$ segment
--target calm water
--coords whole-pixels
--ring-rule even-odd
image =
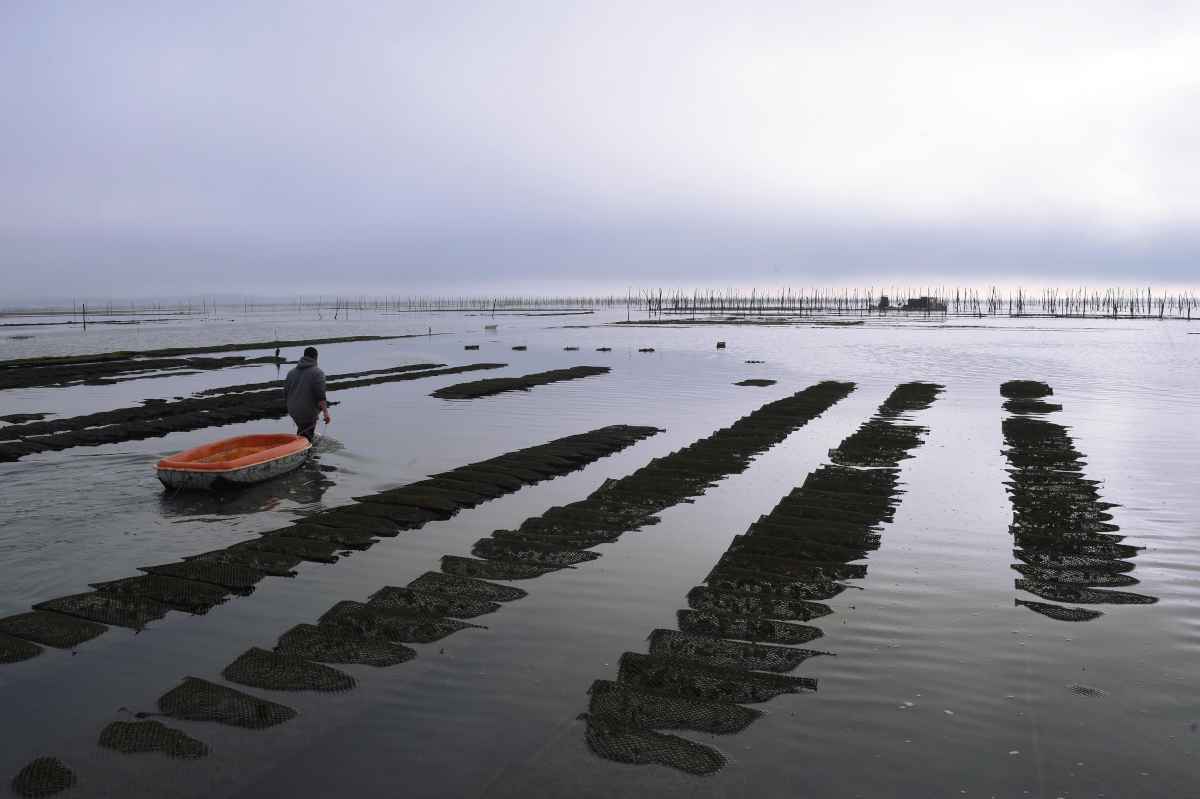
[[[35,457],[0,466],[0,615],[157,563],[227,545],[283,523],[298,511],[347,503],[348,498],[513,449],[611,423],[655,424],[668,431],[589,467],[389,540],[330,566],[303,564],[296,579],[266,579],[249,598],[235,598],[200,618],[173,613],[138,634],[117,628],[78,649],[0,667],[0,776],[6,779],[37,754],[57,754],[78,772],[77,796],[225,796],[291,795],[524,796],[1194,796],[1200,774],[1200,493],[1195,490],[1200,448],[1200,340],[1185,323],[1008,321],[897,324],[834,328],[587,327],[618,316],[500,318],[497,333],[481,330],[491,319],[462,315],[355,315],[348,323],[264,313],[132,327],[3,329],[35,338],[0,341],[0,358],[313,336],[432,332],[443,335],[322,347],[322,365],[332,373],[418,362],[506,361],[500,376],[584,363],[613,366],[612,374],[469,402],[444,402],[427,395],[456,376],[343,391],[315,468],[221,499],[164,495],[152,473],[157,458],[218,436],[284,428],[283,422],[262,422]],[[948,390],[920,419],[931,431],[903,471],[907,494],[857,587],[832,600],[820,645],[838,656],[809,660],[795,673],[820,678],[820,691],[760,704],[767,716],[734,737],[695,736],[725,751],[731,765],[707,779],[600,760],[587,751],[580,714],[593,679],[614,677],[621,652],[645,650],[650,629],[674,626],[674,613],[736,535],[798,483],[901,381],[939,381]],[[389,669],[347,666],[360,688],[342,696],[270,695],[301,712],[291,723],[258,733],[172,721],[211,745],[210,758],[182,764],[157,755],[122,756],[95,745],[102,726],[145,709],[186,674],[218,680],[220,670],[251,644],[269,647],[290,625],[313,621],[338,599],[357,599],[435,568],[441,554],[464,554],[484,535],[571,500],[774,399],[826,378],[857,381],[855,394],[695,502],[663,512],[662,523],[599,548],[604,558],[522,584],[531,596],[481,620],[486,625],[422,647],[417,660]],[[1049,381],[1073,435],[1129,543],[1147,547],[1135,560],[1136,591],[1161,598],[1152,606],[1102,606],[1104,617],[1084,625],[1052,621],[1014,605],[1009,503],[1003,489],[1000,382],[1019,376]],[[5,391],[4,412],[80,413],[276,376],[275,367],[252,367],[107,386]],[[733,387],[733,381],[758,375],[780,381],[766,389]]]

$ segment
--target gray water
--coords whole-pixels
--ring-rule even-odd
[[[446,402],[427,395],[461,375],[343,391],[314,466],[237,495],[165,495],[152,474],[157,458],[218,437],[286,427],[278,420],[36,456],[0,466],[0,615],[159,563],[241,541],[295,516],[478,459],[607,424],[654,424],[667,431],[583,469],[388,540],[332,565],[303,564],[295,579],[270,578],[200,618],[174,612],[137,634],[117,627],[72,653],[53,650],[25,663],[0,666],[0,778],[40,754],[57,754],[78,773],[78,796],[406,795],[447,796],[1186,796],[1197,795],[1200,706],[1200,502],[1193,475],[1200,456],[1200,338],[1183,322],[1010,320],[913,321],[848,327],[605,327],[625,312],[584,317],[505,317],[494,334],[481,330],[492,319],[461,314],[356,314],[347,322],[263,313],[131,327],[31,328],[34,339],[0,340],[0,358],[282,338],[430,332],[437,336],[321,347],[325,371],[340,372],[419,362],[508,362],[491,377],[580,364],[611,365],[608,375],[466,402]],[[645,635],[666,625],[735,536],[792,488],[901,381],[939,381],[947,391],[917,419],[931,431],[902,471],[907,493],[858,587],[833,598],[819,646],[838,655],[806,661],[795,673],[820,679],[819,691],[760,704],[767,716],[733,737],[690,735],[725,752],[729,767],[707,778],[601,760],[587,750],[580,720],[592,680],[613,677],[622,651],[646,651]],[[95,744],[103,725],[145,709],[186,674],[212,679],[249,645],[270,647],[284,629],[315,619],[338,599],[358,599],[436,568],[441,554],[468,554],[474,540],[588,492],[773,400],[822,379],[853,380],[858,391],[704,496],[663,512],[661,523],[601,547],[598,561],[522,583],[530,595],[479,621],[488,626],[417,647],[419,658],[388,670],[348,666],[360,687],[343,695],[256,692],[301,711],[291,723],[256,733],[200,723],[171,722],[212,746],[211,756],[195,763],[117,754]],[[1128,543],[1146,547],[1135,559],[1136,591],[1160,598],[1151,606],[1101,606],[1106,615],[1083,625],[1058,622],[1014,606],[1014,590],[998,386],[1012,377],[1047,380],[1064,409],[1053,420],[1068,425]],[[4,391],[5,413],[45,411],[69,415],[277,376],[275,367],[257,366],[106,386]],[[768,389],[733,387],[746,376],[777,379]]]

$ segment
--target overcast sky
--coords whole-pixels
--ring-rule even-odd
[[[0,297],[213,293],[482,291],[497,288],[820,284],[926,280],[1194,284],[1200,262],[1200,3],[734,2],[317,2],[69,2],[2,0],[0,9]]]

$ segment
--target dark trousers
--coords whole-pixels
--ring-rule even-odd
[[[294,418],[293,419],[297,426],[297,430],[296,435],[303,436],[311,442],[314,440],[317,419],[307,420],[298,420]]]

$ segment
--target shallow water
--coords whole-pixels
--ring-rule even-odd
[[[163,494],[151,469],[158,458],[212,438],[286,426],[275,420],[41,455],[0,466],[0,615],[159,563],[227,545],[280,525],[298,511],[345,504],[350,498],[524,446],[609,424],[655,424],[667,431],[581,470],[481,505],[328,565],[303,564],[296,579],[270,578],[200,618],[174,612],[138,634],[117,627],[73,653],[51,650],[28,662],[0,666],[0,775],[11,775],[37,754],[57,754],[81,777],[74,795],[323,796],[336,790],[421,796],[612,795],[774,796],[1118,796],[1191,795],[1200,771],[1200,538],[1193,466],[1200,457],[1200,339],[1185,322],[1004,320],[870,324],[852,327],[563,327],[623,318],[624,312],[587,317],[508,317],[490,334],[479,316],[355,314],[348,323],[259,312],[222,324],[182,321],[134,327],[34,329],[34,340],[0,340],[0,358],[282,338],[426,332],[445,335],[322,347],[322,366],[333,373],[419,362],[506,362],[507,369],[345,390],[313,467],[239,494],[198,497]],[[942,382],[946,393],[918,418],[930,433],[902,470],[907,492],[858,586],[833,599],[818,646],[838,656],[808,660],[795,673],[820,678],[820,691],[761,704],[767,716],[733,737],[686,735],[719,747],[730,765],[711,778],[612,763],[589,753],[580,720],[592,680],[613,677],[622,651],[644,652],[650,629],[673,626],[675,612],[737,534],[802,480],[901,381]],[[316,695],[252,691],[297,708],[299,719],[256,733],[200,723],[170,722],[212,746],[212,756],[192,763],[117,754],[95,744],[104,724],[145,709],[187,674],[210,679],[250,645],[270,647],[284,629],[314,620],[338,599],[357,599],[435,568],[441,554],[467,554],[476,539],[574,499],[773,400],[822,379],[855,380],[858,391],[696,501],[668,509],[660,523],[598,548],[602,559],[520,584],[531,595],[477,621],[488,626],[418,648],[418,659],[386,670],[347,666],[360,685],[348,694]],[[1134,560],[1135,591],[1160,598],[1151,606],[1102,606],[1104,617],[1079,625],[1055,621],[1014,606],[1015,589],[998,384],[1014,377],[1046,380],[1064,409],[1052,419],[1069,428],[1129,544],[1147,547]],[[5,391],[5,412],[81,413],[276,376],[274,367],[259,366],[108,385]],[[427,396],[441,386],[480,376],[507,376],[581,364],[612,366],[611,374],[476,400],[450,403]],[[733,387],[748,376],[776,379],[770,388]]]

